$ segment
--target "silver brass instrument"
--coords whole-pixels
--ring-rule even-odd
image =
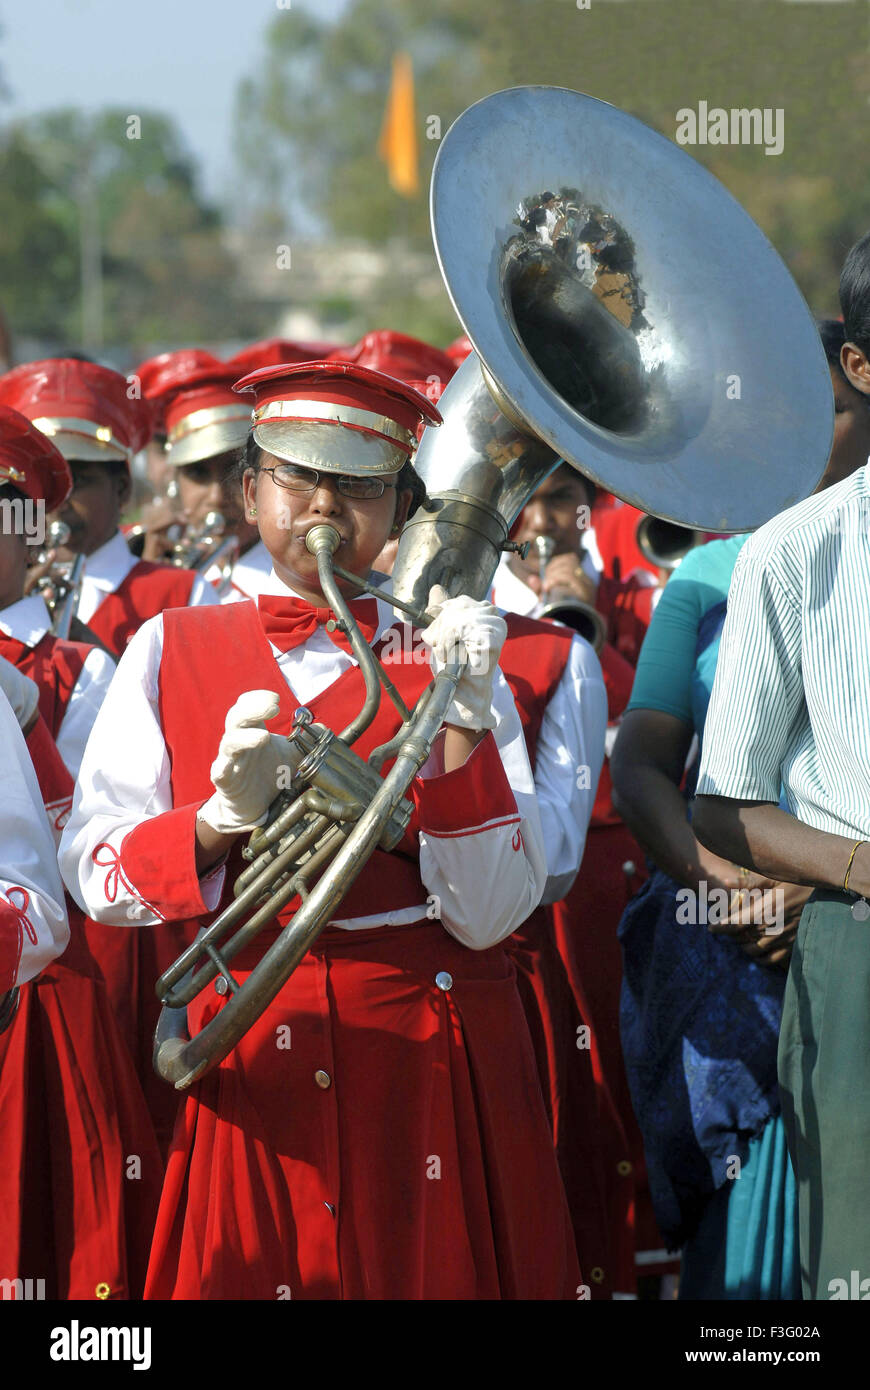
[[[660,569],[673,570],[691,549],[704,543],[706,532],[674,524],[657,516],[647,515],[638,522],[636,533],[637,547],[648,561]]]
[[[37,589],[42,595],[51,616],[51,634],[66,640],[69,636],[72,622],[77,612],[86,563],[86,555],[77,553],[70,562],[55,562],[48,573],[38,582]],[[68,543],[71,533],[69,526],[61,521],[54,521],[49,527],[48,533],[49,549],[63,547]],[[40,552],[36,562],[44,562],[45,552]]]
[[[539,559],[539,572],[542,589],[541,598],[547,600],[537,614],[538,618],[558,622],[573,629],[593,646],[596,654],[600,652],[606,640],[607,626],[603,615],[593,606],[583,601],[569,590],[545,589],[547,566],[555,551],[555,542],[552,537],[538,536],[533,543]]]
[[[756,225],[714,178],[679,147],[614,107],[573,91],[529,86],[491,95],[460,115],[440,145],[431,182],[433,241],[448,291],[474,350],[448,385],[439,404],[445,424],[424,432],[415,462],[431,498],[403,527],[393,578],[393,606],[420,621],[434,583],[455,594],[484,598],[516,515],[561,458],[640,509],[696,529],[731,532],[752,529],[814,490],[828,459],[833,423],[830,377],[814,321],[787,270]],[[438,676],[394,739],[363,764],[350,746],[377,706],[385,677],[355,626],[333,577],[352,578],[330,561],[330,527],[317,526],[308,535],[325,597],[347,630],[368,689],[362,714],[337,737],[298,714],[292,786],[245,852],[254,859],[235,900],[157,983],[165,1008],[154,1043],[159,1074],[182,1089],[225,1056],[281,988],[376,846],[396,843],[405,793],[444,717],[461,670],[458,662]],[[303,905],[240,988],[231,976],[231,958],[299,891]],[[186,1003],[211,982],[231,997],[193,1041],[186,1036]],[[220,950],[220,938],[252,909],[255,913]],[[393,756],[396,760],[386,779],[379,770]]]
[[[442,725],[463,667],[458,661],[445,667],[410,713],[357,628],[334,577],[331,557],[341,540],[337,531],[326,524],[311,528],[305,542],[317,559],[321,590],[346,633],[365,679],[366,697],[361,713],[338,735],[312,721],[309,711],[297,709],[291,743],[292,787],[272,807],[267,827],[253,833],[244,857],[254,860],[235,885],[236,898],[159,979],[156,991],[164,1004],[155,1038],[154,1062],[159,1075],[183,1090],[230,1051],[280,989],[324,927],[375,848],[393,849],[402,837],[413,808],[404,793],[428,757],[434,739]],[[234,956],[298,893],[303,902],[293,919],[240,988],[228,968]],[[365,763],[350,745],[369,727],[379,708],[382,682],[404,720],[395,738],[374,751]],[[213,979],[219,992],[233,996],[204,1029],[191,1040],[186,1033],[186,1005]],[[246,917],[244,924],[218,952],[217,943]],[[389,757],[396,760],[383,780],[379,769]],[[197,972],[193,969],[204,954],[207,959]],[[418,622],[428,623],[426,614],[415,614]]]
[[[216,566],[220,569],[220,576],[214,586],[222,597],[230,588],[233,568],[239,556],[240,544],[238,537],[233,534],[226,535],[226,520],[220,512],[210,511],[199,526],[189,526],[173,548],[169,562],[179,567],[188,568],[202,574]]]

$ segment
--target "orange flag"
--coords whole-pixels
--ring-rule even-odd
[[[390,91],[378,145],[378,155],[387,165],[390,184],[396,192],[406,197],[414,197],[419,191],[417,138],[414,105],[414,90],[412,62],[408,53],[397,53],[393,60]]]

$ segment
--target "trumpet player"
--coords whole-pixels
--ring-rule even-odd
[[[218,602],[213,588],[191,572],[135,559],[119,529],[120,517],[131,491],[130,461],[150,437],[151,414],[147,403],[129,390],[127,381],[120,373],[91,362],[69,359],[52,359],[20,366],[0,377],[0,402],[22,413],[53,441],[70,465],[73,487],[58,516],[70,529],[68,553],[88,556],[77,615],[112,653],[119,654],[144,620],[170,606]]]
[[[25,594],[30,546],[21,534],[0,533],[0,654],[37,682],[43,715],[71,777],[76,778],[87,739],[114,672],[114,660],[98,646],[60,639],[51,634],[51,616],[40,593]],[[40,504],[48,514],[62,508],[73,488],[70,467],[54,444],[24,416],[7,406],[0,406],[0,496]]]
[[[0,867],[0,1115],[0,1279],[42,1280],[43,1297],[70,1299],[140,1296],[162,1168],[153,1131],[134,1069],[106,992],[98,962],[90,952],[82,913],[64,893],[55,867],[59,812],[70,807],[73,784],[39,709],[54,705],[58,691],[52,677],[63,673],[63,663],[51,664],[51,646],[32,669],[40,685],[0,655],[0,728],[4,751],[0,823],[3,863]],[[61,473],[67,469],[61,457],[37,430],[22,420],[22,435],[34,454]],[[137,1154],[141,1167],[135,1187],[124,1179],[128,1155]],[[26,749],[14,726],[13,713],[26,737]],[[16,467],[24,463],[19,439]]]
[[[352,604],[363,635],[376,652],[405,652],[386,669],[410,705],[458,642],[477,654],[460,679],[442,732],[411,791],[417,811],[395,854],[376,852],[307,956],[229,1056],[194,1085],[179,1114],[156,1231],[146,1297],[384,1299],[575,1298],[579,1277],[573,1239],[514,975],[499,945],[540,899],[546,872],[537,804],[516,707],[496,665],[505,626],[491,605],[432,591],[425,664],[412,637],[377,597]],[[246,507],[273,558],[268,594],[217,609],[177,610],[149,622],[129,646],[90,743],[61,853],[63,873],[75,894],[106,922],[138,923],[141,933],[175,926],[186,939],[230,896],[244,832],[262,822],[275,795],[293,713],[303,703],[332,729],[342,729],[361,707],[363,679],[341,633],[324,626],[331,615],[305,538],[326,523],[338,533],[337,563],[362,577],[412,506],[416,429],[441,420],[431,402],[391,377],[343,363],[264,368],[237,383],[255,404],[244,481]],[[364,754],[393,735],[401,720],[387,700],[356,748]],[[221,1006],[214,995],[188,1012],[194,1030]],[[255,963],[249,951],[234,958],[235,977],[244,980]],[[292,914],[292,903],[267,932],[269,941]],[[139,734],[133,747],[126,732],[132,716]]]
[[[593,607],[596,601],[600,566],[594,536],[588,523],[595,495],[594,484],[567,464],[561,464],[539,487],[524,508],[512,533],[515,543],[529,546],[524,558],[515,552],[503,556],[494,579],[494,602],[509,611],[536,617],[550,595],[556,592],[562,597],[572,597]],[[547,557],[543,563],[536,543],[540,538],[550,543],[543,549]]]
[[[245,513],[238,463],[246,443],[250,422],[250,405],[230,388],[239,377],[237,368],[214,361],[213,365],[163,372],[154,387],[159,393],[156,400],[166,431],[167,460],[177,489],[180,515],[194,537],[206,529],[209,517],[218,514],[223,523],[211,546],[225,548],[235,541],[233,554],[224,565],[209,565],[205,549],[199,572],[222,591],[221,602],[234,602],[263,592],[273,564],[254,522]]]

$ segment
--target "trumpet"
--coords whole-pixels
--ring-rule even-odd
[[[210,511],[200,526],[186,528],[185,532],[173,547],[169,562],[179,567],[191,569],[202,574],[216,565],[221,572],[215,586],[221,597],[227,592],[231,584],[232,570],[239,556],[240,542],[235,534],[226,534],[226,521],[221,512]]]
[[[78,607],[86,562],[85,554],[78,554],[69,562],[56,562],[38,582],[35,589],[42,595],[51,616],[51,635],[61,638],[68,638]],[[69,526],[60,520],[50,524],[48,533],[49,549],[66,546],[71,534]],[[47,551],[41,551],[37,557],[37,563],[44,563],[47,556]]]
[[[577,598],[570,590],[555,588],[546,591],[546,570],[555,550],[555,541],[550,536],[537,536],[533,542],[539,563],[539,573],[542,589],[542,598],[547,600],[537,616],[541,619],[555,621],[571,628],[591,644],[597,655],[606,641],[607,631],[605,619],[593,606]]]

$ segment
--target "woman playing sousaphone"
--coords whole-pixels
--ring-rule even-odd
[[[432,591],[425,637],[435,670],[461,645],[470,657],[428,761],[408,791],[415,810],[395,853],[375,852],[309,954],[231,1054],[194,1086],[179,1114],[155,1238],[147,1294],[153,1298],[574,1298],[579,1280],[570,1226],[513,972],[499,944],[539,901],[546,872],[533,784],[516,709],[497,664],[505,626],[491,605]],[[236,384],[255,399],[243,494],[274,563],[267,594],[225,607],[167,613],[144,626],[127,650],[91,741],[61,855],[66,880],[101,920],[142,929],[164,920],[182,924],[186,939],[229,898],[245,833],[263,821],[289,759],[286,735],[301,704],[330,729],[341,730],[361,709],[364,681],[342,633],[324,626],[331,616],[306,539],[314,527],[328,525],[338,534],[337,564],[362,576],[410,510],[416,482],[411,460],[419,426],[441,422],[435,407],[414,390],[367,368],[322,363],[262,369]],[[411,707],[430,677],[409,636],[388,674]],[[354,602],[356,621],[376,654],[391,626],[391,610],[379,597]],[[394,736],[401,719],[384,700],[372,724],[354,746],[362,756]],[[212,993],[187,1009],[193,1034],[223,1006]],[[243,981],[257,960],[247,948],[232,962],[235,980]],[[270,941],[292,914],[292,903],[265,934]]]

